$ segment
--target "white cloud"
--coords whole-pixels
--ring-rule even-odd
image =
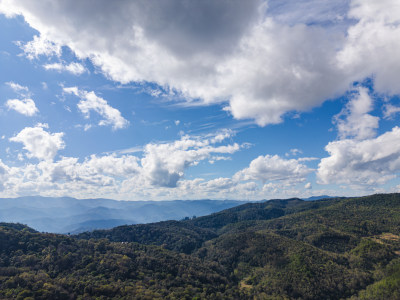
[[[260,156],[255,159],[250,163],[249,167],[242,170],[236,173],[234,177],[237,180],[258,180],[263,182],[272,181],[281,181],[300,182],[304,181],[307,175],[313,171],[297,159],[286,159],[282,158],[277,155],[272,156],[270,155],[265,156]]]
[[[294,149],[290,149],[290,153],[295,156],[304,153],[300,150],[295,148]]]
[[[67,71],[75,75],[80,75],[86,72],[87,72],[87,70],[83,65],[79,63],[74,62],[66,65],[61,63],[44,64],[46,65],[42,66],[47,70],[53,70],[61,72],[62,71]]]
[[[34,38],[32,41],[25,43],[27,44],[19,43],[19,44],[21,48],[24,52],[27,58],[30,59],[38,58],[40,55],[51,56],[60,56],[61,54],[61,46],[41,36],[34,36]]]
[[[49,133],[43,129],[48,127],[47,124],[37,124],[36,127],[26,127],[14,137],[10,138],[10,141],[22,143],[24,145],[24,149],[28,151],[27,156],[30,158],[35,157],[41,160],[53,160],[58,151],[59,150],[64,149],[65,145],[64,141],[62,139],[64,133]]]
[[[111,5],[105,0],[99,1],[95,7],[84,1],[45,1],[33,4],[30,0],[8,1],[0,3],[0,10],[8,16],[22,14],[30,25],[41,33],[25,46],[31,58],[42,54],[57,55],[61,52],[57,45],[67,45],[81,59],[89,58],[109,78],[122,83],[147,81],[155,83],[190,102],[199,101],[206,103],[227,102],[227,108],[236,119],[253,119],[261,126],[281,122],[287,112],[308,110],[345,92],[355,80],[362,81],[365,77],[374,76],[374,87],[380,92],[400,93],[397,76],[400,70],[399,48],[400,44],[400,9],[396,0],[385,0],[321,1],[307,0],[299,2],[287,1],[269,1],[270,8],[262,1],[216,1],[184,2],[180,0],[172,0],[161,4],[157,1],[129,1]]]
[[[392,105],[393,104],[385,104],[383,108],[384,118],[387,119],[391,119],[397,114],[400,112],[400,107]]]
[[[312,189],[312,184],[309,182],[305,184],[304,188],[307,189]]]
[[[97,96],[93,91],[89,92],[79,90],[75,87],[68,88],[64,88],[63,91],[78,96],[81,100],[78,104],[78,109],[85,115],[85,119],[90,117],[90,111],[94,111],[104,118],[99,123],[100,126],[106,126],[111,125],[114,130],[119,129],[125,128],[129,125],[129,121],[122,117],[120,111],[110,106],[105,99]]]
[[[373,108],[373,101],[368,94],[368,89],[363,87],[358,87],[356,96],[353,97],[346,106],[339,114],[335,116],[335,121],[337,125],[340,139],[347,138],[364,139],[374,137],[379,126],[379,118],[368,114]]]
[[[232,158],[231,157],[221,156],[213,156],[209,159],[209,163],[212,164],[213,164],[217,161],[228,160],[232,160]],[[242,147],[243,149],[243,144]]]
[[[296,156],[303,153],[302,151],[296,148],[292,148],[294,149],[290,149],[290,151],[286,153],[285,154],[286,157],[288,157],[292,155],[292,156]]]
[[[211,190],[218,191],[227,189],[232,188],[235,184],[233,180],[229,178],[217,178],[206,182],[206,188]]]
[[[53,196],[70,195],[77,197],[86,197],[106,195],[114,195],[111,197],[116,197],[120,191],[120,179],[133,178],[138,171],[139,173],[138,159],[133,156],[125,156],[117,157],[114,155],[99,157],[92,155],[80,163],[77,158],[71,157],[61,157],[59,161],[43,160],[36,164],[27,163],[23,166],[10,168],[6,166],[8,175],[4,183],[6,185],[8,195],[12,195],[37,194]],[[0,184],[1,182],[1,161],[0,163]],[[128,193],[134,193],[131,189]]]
[[[182,4],[182,0],[172,0],[161,4],[157,1],[129,1],[114,5],[102,0],[95,7],[84,1],[56,1],[2,0],[0,10],[8,16],[22,13],[26,21],[41,34],[23,47],[28,57],[33,58],[43,55],[61,55],[61,45],[70,47],[80,59],[89,59],[110,79],[122,82],[151,82],[159,85],[163,92],[180,96],[189,102],[213,103],[221,101],[236,119],[252,118],[260,125],[282,122],[287,112],[308,110],[349,89],[353,82],[372,76],[375,91],[391,94],[400,93],[397,77],[400,71],[400,8],[396,0],[308,1],[270,1],[265,13],[265,4],[258,1],[204,1]],[[326,148],[330,156],[321,160],[317,176],[321,183],[345,183],[365,186],[386,182],[397,173],[397,128],[375,139],[379,119],[371,115],[373,101],[364,88],[358,88],[358,94],[348,104],[337,119],[340,140],[329,143]],[[232,153],[241,147],[235,144],[218,147],[213,144],[229,138],[229,132],[201,140],[183,136],[182,141],[144,146],[144,156],[138,159],[138,170],[133,180],[124,182],[125,189],[142,184],[147,187],[157,187],[157,191],[171,195],[164,187],[183,187],[185,169],[202,161],[213,161],[230,158],[223,153]],[[311,170],[303,163],[314,158],[285,159],[267,155],[255,159],[248,168],[238,172],[235,178],[207,182],[202,180],[190,183],[207,192],[213,186],[229,186],[231,179],[251,194],[260,188],[254,181],[265,181],[265,191],[278,190],[293,178],[302,183]],[[109,125],[116,129],[127,126],[127,122],[118,111],[93,92],[84,92],[75,87],[63,90],[80,97],[78,108],[88,117],[93,110],[101,116],[101,125]],[[73,178],[78,188],[79,178],[89,178],[93,182],[103,182],[110,186],[116,179],[112,176],[105,178],[85,177],[81,171]],[[400,109],[387,102],[384,112],[386,119],[394,116]],[[68,65],[48,65],[48,68],[61,69]],[[156,86],[154,96],[161,92]],[[74,167],[82,163],[71,163]]]
[[[92,126],[89,124],[85,124],[84,127],[84,131],[88,131]]]
[[[229,110],[237,119],[254,118],[259,125],[279,123],[287,111],[305,111],[320,104],[325,100],[340,94],[346,90],[348,86],[347,80],[336,67],[334,59],[336,46],[341,43],[341,39],[333,36],[322,28],[299,25],[292,26],[278,25],[268,19],[255,27],[249,35],[243,38],[239,46],[237,55],[231,57],[220,66],[222,78],[218,78],[224,86],[224,90],[230,91]],[[319,47],[314,47],[317,42]]]
[[[149,144],[144,147],[144,156],[141,160],[144,176],[152,185],[168,187],[175,187],[179,179],[183,177],[185,168],[198,164],[201,161],[210,158],[212,154],[231,154],[239,150],[240,146],[236,143],[231,145],[213,146],[214,144],[223,141],[221,140],[216,140],[214,136],[207,139],[194,139],[184,135],[181,139],[172,143],[156,144]]]
[[[348,139],[330,142],[325,148],[330,156],[322,159],[318,167],[317,176],[320,183],[324,184],[341,183],[348,184],[364,188],[374,187],[377,185],[383,184],[396,177],[396,175],[400,170],[400,128],[395,127],[390,131],[385,133],[375,138],[362,140]]]
[[[69,46],[80,59],[88,58],[103,71],[107,77],[122,83],[147,81],[155,83],[191,102],[197,100],[205,103],[228,102],[227,108],[236,119],[253,119],[260,125],[279,123],[287,112],[308,110],[320,104],[327,99],[343,93],[351,82],[346,72],[337,65],[336,56],[345,39],[344,32],[318,26],[278,22],[265,11],[265,3],[257,0],[247,1],[216,1],[184,2],[180,0],[168,1],[162,4],[158,1],[143,1],[123,2],[112,6],[106,1],[100,1],[95,7],[83,1],[55,1],[49,6],[46,1],[32,5],[29,0],[7,1],[1,9],[23,15],[28,23],[39,31],[44,40],[51,40],[57,44]]]
[[[63,87],[63,91],[68,94],[72,94],[76,96],[79,96],[79,89],[76,87]]]
[[[242,200],[247,199],[261,199],[264,197],[262,189],[254,182],[237,182],[230,178],[218,178],[207,181],[199,178],[192,180],[183,180],[179,182],[177,187],[174,193],[186,199],[213,198],[218,199],[238,199]]]
[[[11,99],[7,100],[6,105],[6,106],[9,110],[11,109],[17,111],[17,112],[27,116],[31,116],[35,115],[38,111],[38,110],[35,104],[34,100],[30,99],[31,94],[29,91],[28,87],[20,85],[20,84],[13,82],[6,82],[7,85],[16,93],[21,97],[24,97],[24,99]]]
[[[233,137],[235,134],[235,132],[229,129],[225,129],[223,130],[222,130],[217,134],[213,136],[214,135],[209,135],[211,144],[212,143],[219,143],[226,139]]]
[[[3,191],[4,189],[4,185],[8,179],[9,173],[10,168],[2,162],[1,158],[0,160],[0,191]]]
[[[198,199],[202,198],[219,199],[269,199],[279,197],[310,196],[309,183],[304,186],[304,181],[311,170],[301,163],[300,158],[287,160],[276,156],[261,156],[252,161],[248,167],[238,172],[232,177],[223,177],[206,180],[201,178],[185,179],[185,174],[188,168],[204,163],[218,155],[227,159],[242,147],[237,144],[226,144],[234,134],[227,136],[226,132],[203,136],[183,136],[180,140],[164,143],[146,145],[140,149],[130,151],[140,153],[136,155],[117,153],[101,155],[91,155],[82,160],[74,157],[61,157],[57,160],[50,159],[57,150],[50,155],[40,154],[26,148],[32,156],[50,158],[41,160],[35,164],[30,161],[19,167],[10,167],[3,165],[6,172],[2,182],[5,188],[1,196],[13,196],[31,194],[38,194],[50,196],[101,197],[108,197],[118,199]],[[25,142],[25,144],[40,144],[39,149],[48,148],[45,143]],[[225,139],[217,141],[216,136],[226,135]],[[47,124],[37,124],[37,128],[43,129]],[[27,136],[39,135],[32,132],[25,132]],[[49,134],[43,130],[45,138],[49,138]]]
[[[41,160],[36,164],[28,163],[23,166],[8,168],[6,182],[8,192],[13,195],[39,193],[43,195],[67,195],[83,197],[106,196],[117,198],[131,199],[135,196],[142,195],[149,199],[157,198],[162,194],[166,197],[178,197],[189,194],[193,197],[195,190],[189,190],[190,186],[195,187],[205,193],[217,195],[221,190],[238,189],[231,178],[218,179],[203,183],[201,179],[193,181],[183,180],[186,169],[208,159],[214,154],[218,154],[226,156],[239,150],[240,146],[236,144],[227,144],[217,145],[213,139],[218,135],[203,137],[194,137],[184,136],[179,140],[167,143],[145,145],[141,156],[125,154],[91,155],[80,162],[78,158],[70,157],[62,157],[58,160],[53,160],[57,151],[64,147],[61,133],[50,134],[44,130],[45,124],[39,124],[34,128],[26,128],[9,140],[23,143],[25,149],[29,151],[28,157],[36,157]],[[255,184],[245,183],[247,194]]]
[[[400,7],[397,0],[386,0],[382,1],[368,0],[353,0],[351,3],[351,8],[349,12],[349,17],[357,20],[357,23],[349,28],[347,38],[343,48],[338,55],[339,66],[349,74],[353,78],[359,80],[367,76],[374,76],[374,88],[378,91],[383,93],[396,94],[400,93],[400,88],[397,77],[400,71],[400,37]]]
[[[43,162],[39,167],[41,171],[51,182],[56,183],[64,182],[71,183],[82,183],[99,186],[104,185],[115,185],[116,178],[125,178],[140,172],[140,169],[138,163],[138,158],[134,156],[126,156],[116,157],[115,155],[111,155],[99,157],[92,154],[81,163],[79,163],[77,158],[69,157],[62,157],[58,162]]]
[[[29,95],[29,91],[28,87],[20,85],[20,84],[13,82],[6,82],[6,83],[12,90],[18,94],[23,96],[28,95]]]
[[[338,1],[334,3],[309,0],[293,3],[289,1],[270,1],[270,9],[263,1],[216,1],[184,2],[180,0],[168,1],[162,4],[158,1],[129,1],[111,5],[105,0],[99,1],[95,7],[84,1],[46,1],[33,4],[30,0],[8,1],[0,3],[0,11],[9,16],[21,13],[30,25],[41,33],[25,46],[28,56],[35,57],[41,54],[60,55],[59,45],[67,45],[81,59],[89,58],[109,78],[122,83],[135,82],[153,82],[173,93],[180,95],[189,102],[200,101],[205,103],[228,102],[226,109],[237,119],[253,119],[262,126],[281,122],[287,112],[308,110],[346,91],[356,79],[360,81],[369,76],[373,76],[376,89],[381,92],[400,93],[397,76],[400,70],[399,48],[400,44],[400,9],[396,0],[375,1],[369,0]]]
[[[322,184],[347,184],[356,189],[372,190],[392,179],[396,178],[397,174],[400,170],[400,147],[397,146],[400,140],[400,129],[396,127],[380,136],[376,137],[378,126],[379,118],[368,114],[373,108],[373,100],[368,94],[368,89],[363,87],[359,87],[353,97],[339,115],[335,116],[334,119],[338,127],[339,136],[341,140],[330,142],[324,149],[329,153],[329,157],[323,158],[319,164],[317,172],[318,182]],[[397,111],[387,107],[391,104],[386,104],[386,116],[390,116]]]
[[[23,100],[15,99],[10,99],[6,101],[6,106],[10,109],[14,110],[21,114],[28,116],[31,116],[35,115],[38,111],[34,101],[31,99],[21,99]]]

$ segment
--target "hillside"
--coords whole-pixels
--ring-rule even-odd
[[[36,299],[48,299],[49,295],[58,299],[93,298],[97,297],[123,299],[139,298],[144,299],[250,299],[400,299],[400,194],[382,194],[357,198],[335,198],[316,201],[305,201],[298,199],[275,200],[258,203],[248,203],[206,216],[180,221],[173,221],[117,227],[109,230],[99,230],[72,236],[38,233],[19,224],[0,224],[0,287],[0,298],[10,299],[32,297]]]

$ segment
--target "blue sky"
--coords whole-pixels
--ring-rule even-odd
[[[378,3],[372,0],[334,1],[200,1],[101,1],[94,7],[87,1],[48,0],[39,2],[0,0],[0,198],[28,195],[63,196],[133,200],[195,199],[263,199],[328,195],[346,196],[399,191],[400,149],[400,130],[398,124],[400,109],[398,75],[400,71],[400,7],[396,0],[388,0]]]

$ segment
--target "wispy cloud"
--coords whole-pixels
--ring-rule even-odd
[[[59,63],[45,64],[43,67],[47,70],[53,70],[61,72],[62,71],[66,71],[71,73],[75,75],[80,75],[86,72],[87,72],[87,70],[83,65],[79,63],[73,62],[74,63],[67,64]]]
[[[64,93],[73,94],[81,99],[77,106],[80,111],[84,114],[85,118],[90,119],[90,111],[94,111],[104,118],[98,122],[99,126],[104,126],[111,125],[114,130],[125,128],[129,125],[129,121],[122,117],[120,111],[110,106],[106,100],[102,98],[97,96],[93,91],[89,92],[84,91],[80,90],[76,87],[71,87],[67,88],[63,88]]]

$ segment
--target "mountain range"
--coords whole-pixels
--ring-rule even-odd
[[[21,224],[9,223],[0,223],[0,299],[7,299],[350,299],[400,299],[400,194],[379,194],[370,196],[353,198],[334,198],[315,201],[306,201],[296,198],[243,204],[205,216],[188,218],[183,220],[119,226],[111,229],[86,232],[75,235],[45,234]]]
[[[16,222],[28,225],[36,230],[41,232],[62,233],[76,233],[98,229],[103,229],[115,227],[120,225],[146,223],[156,222],[164,220],[178,220],[195,216],[202,216],[242,204],[242,201],[220,200],[209,200],[183,201],[179,200],[171,201],[118,201],[107,199],[78,199],[67,197],[58,198],[34,196],[29,197],[9,198],[0,199],[0,222]]]
[[[122,225],[133,224],[141,224],[169,220],[179,220],[196,216],[203,216],[239,205],[249,201],[219,200],[184,200],[162,201],[119,201],[107,199],[78,199],[67,197],[53,198],[55,197],[27,196],[16,198],[0,198],[0,222],[13,222],[25,224],[40,232],[61,233],[68,233],[72,234],[99,229],[106,229]],[[326,198],[330,198],[330,196],[315,196],[302,200],[311,201],[318,200]]]

